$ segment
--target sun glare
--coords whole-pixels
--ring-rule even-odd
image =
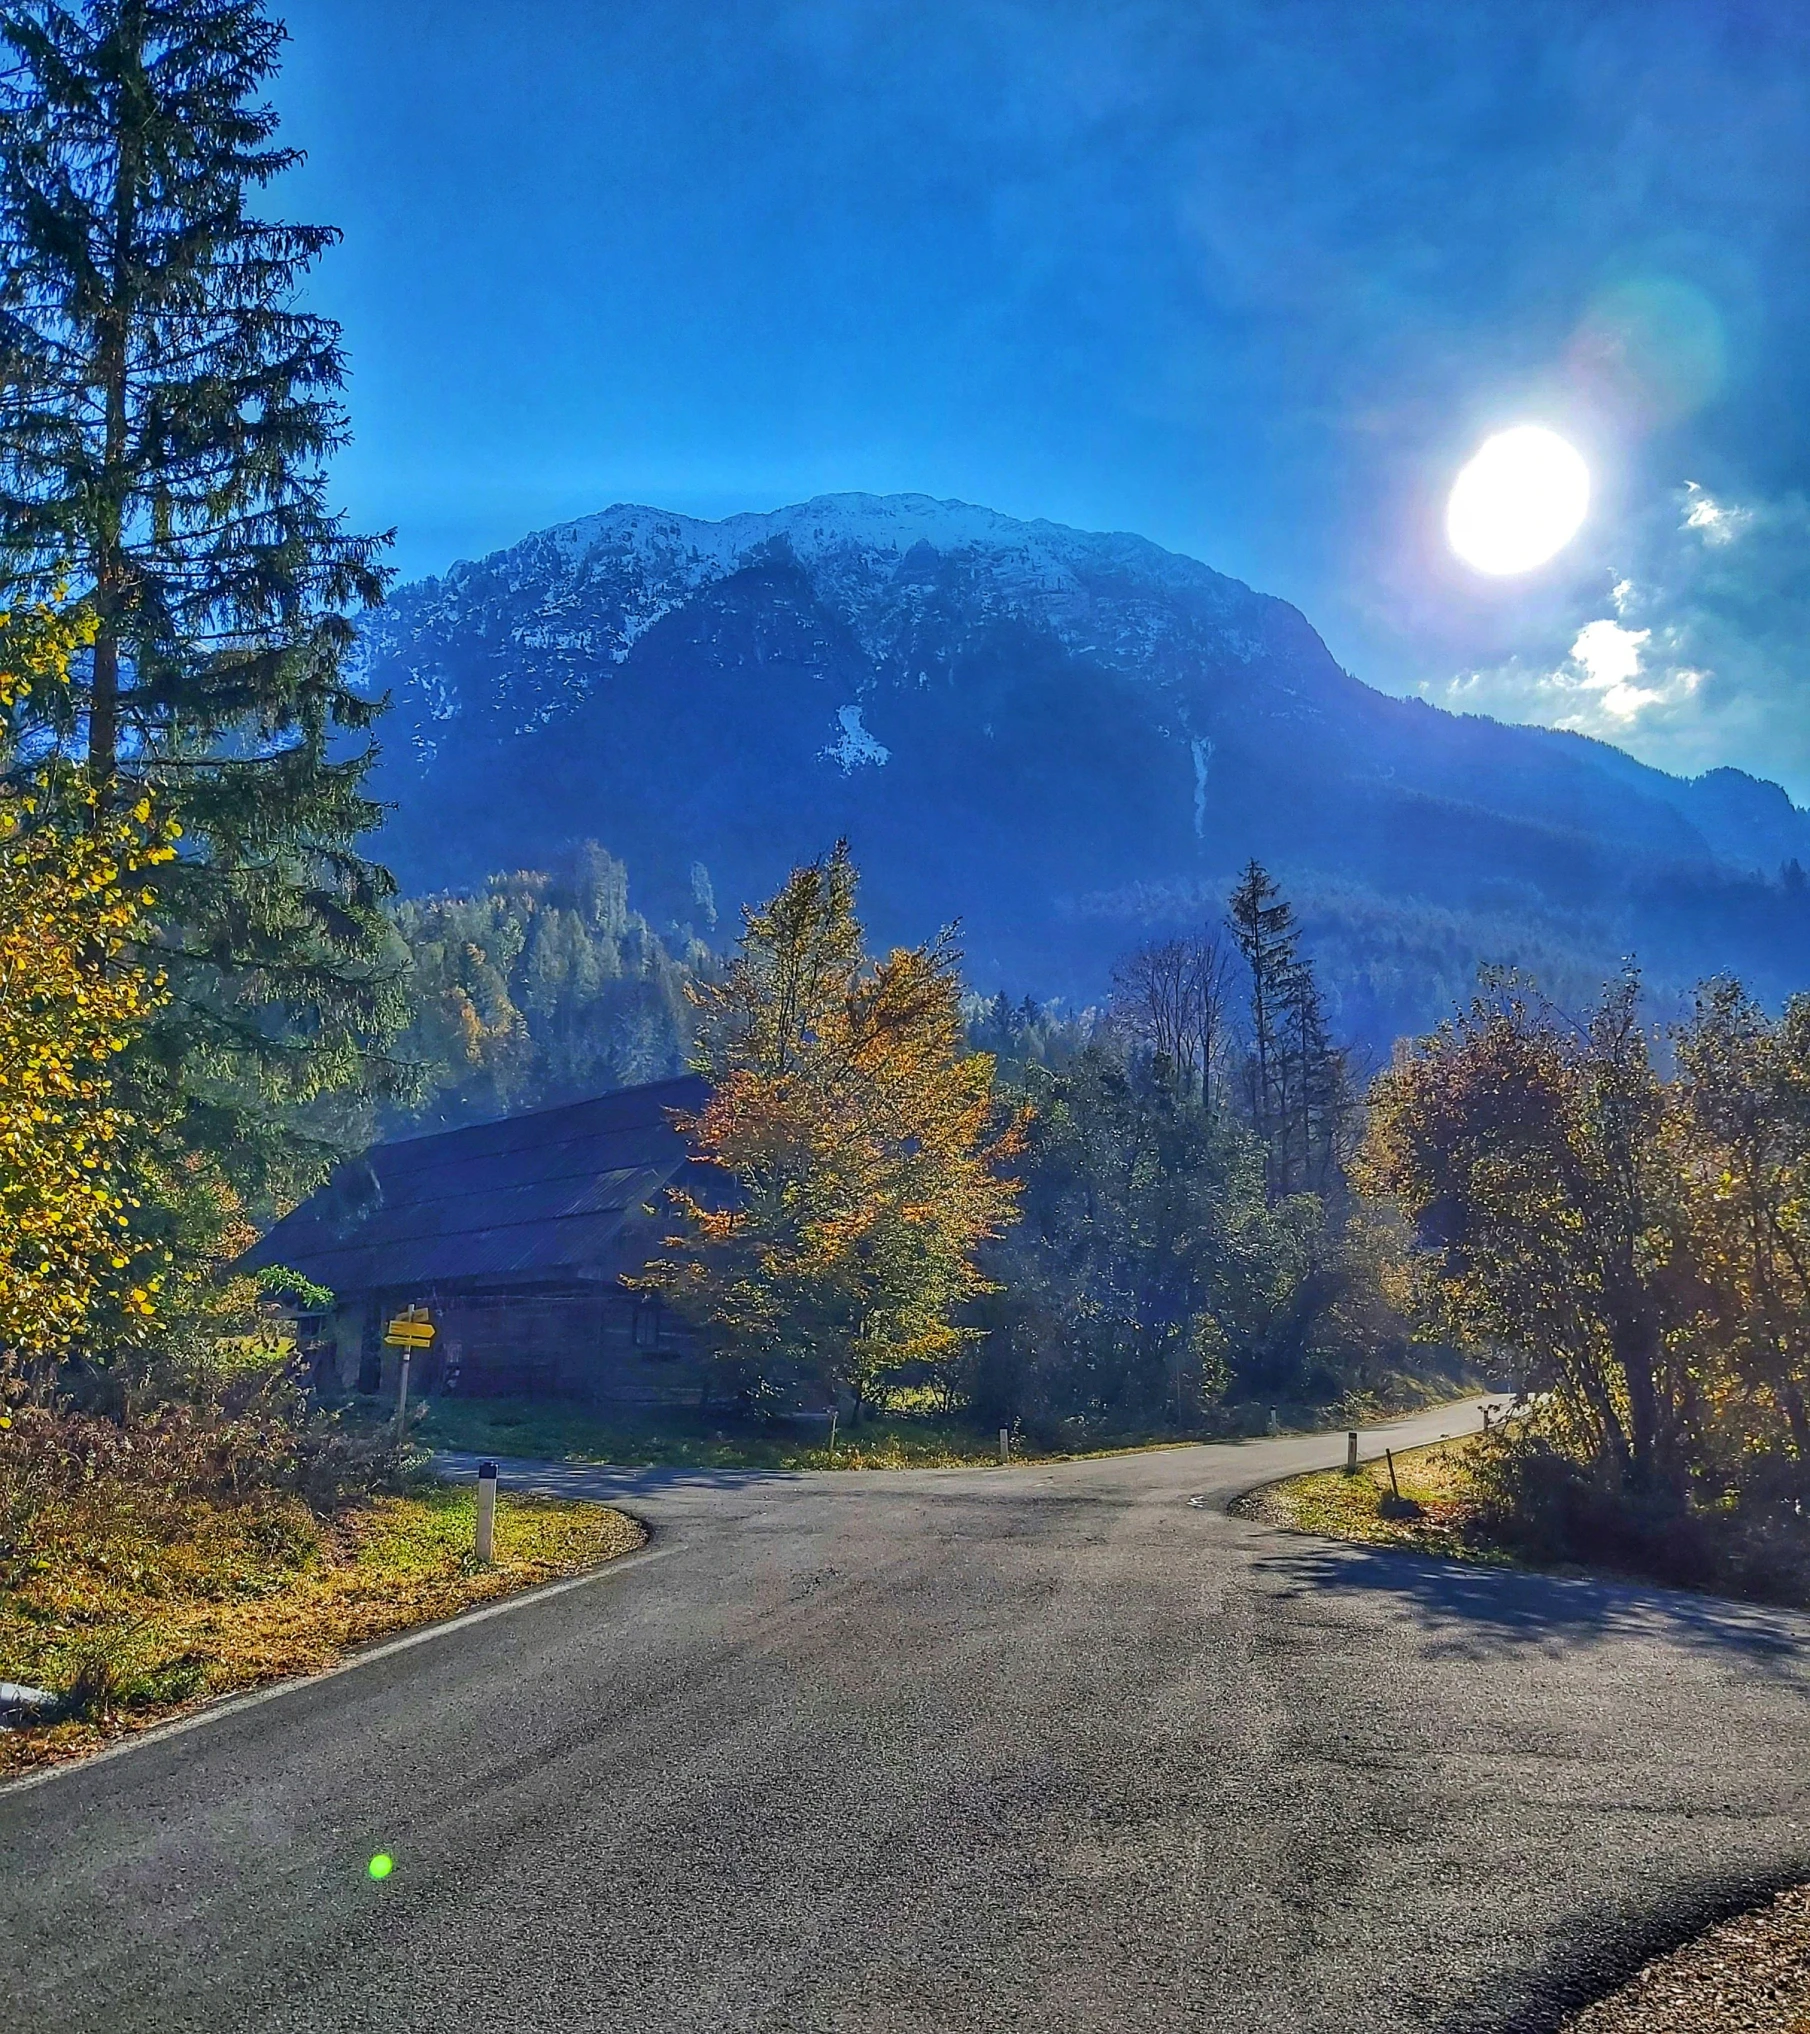
[[[1528,572],[1556,555],[1578,531],[1589,507],[1590,475],[1583,459],[1569,443],[1542,425],[1520,425],[1490,436],[1457,476],[1447,505],[1447,537],[1458,556],[1479,571],[1498,577]]]

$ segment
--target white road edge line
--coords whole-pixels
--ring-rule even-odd
[[[674,1549],[669,1541],[615,1558],[590,1571],[531,1589],[507,1594],[469,1610],[368,1645],[316,1673],[289,1677],[208,1703],[191,1714],[129,1735],[85,1757],[53,1764],[0,1783],[0,1800],[81,1773],[137,1750],[210,1725],[248,1709],[312,1687],[475,1624],[612,1578],[625,1570],[665,1556]]]

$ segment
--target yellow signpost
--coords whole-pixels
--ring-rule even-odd
[[[391,1320],[384,1338],[385,1345],[408,1350],[424,1349],[431,1345],[435,1335],[435,1330],[424,1307],[415,1306],[406,1309]]]
[[[401,1351],[395,1429],[398,1443],[405,1437],[410,1357],[412,1352],[427,1349],[434,1339],[435,1331],[424,1306],[410,1306],[392,1319],[384,1338],[385,1345]]]

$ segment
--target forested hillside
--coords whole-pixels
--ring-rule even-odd
[[[1655,991],[1679,1000],[1698,977],[1729,968],[1776,997],[1810,974],[1810,900],[1787,868],[1810,861],[1810,820],[1777,788],[1727,770],[1683,781],[1577,736],[1498,724],[1384,696],[1341,668],[1295,609],[1135,537],[1093,535],[921,497],[841,496],[716,524],[619,507],[402,590],[362,624],[363,685],[395,696],[380,784],[396,808],[380,842],[409,890],[470,886],[498,867],[541,866],[582,837],[604,838],[629,864],[651,923],[700,929],[699,865],[726,898],[768,895],[791,866],[846,836],[864,870],[868,915],[879,938],[913,940],[959,918],[972,982],[1076,1002],[1096,1000],[1118,950],[1211,916],[1250,855],[1276,870],[1296,899],[1340,1026],[1377,1050],[1449,1012],[1484,961],[1530,967],[1567,999],[1591,996],[1628,951],[1639,953]]]
[[[392,1111],[391,1128],[421,1132],[567,1101],[627,1085],[655,1081],[684,1070],[692,1034],[685,982],[711,972],[710,951],[694,939],[672,950],[629,905],[627,869],[594,842],[583,842],[546,870],[519,870],[493,876],[469,892],[403,901],[394,916],[407,957],[410,1021],[398,1051],[416,1070],[420,1088],[411,1102]]]

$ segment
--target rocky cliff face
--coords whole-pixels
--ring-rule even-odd
[[[1775,788],[1727,771],[1680,781],[1579,737],[1513,728],[1383,696],[1342,670],[1297,610],[1134,536],[1090,534],[926,498],[850,495],[710,524],[635,506],[613,508],[400,591],[363,633],[367,683],[396,697],[380,786],[398,809],[383,848],[410,887],[437,886],[536,861],[587,834],[626,858],[649,915],[698,923],[708,889],[726,904],[767,893],[792,863],[847,835],[864,870],[866,915],[880,938],[920,938],[958,917],[976,983],[1084,995],[1102,983],[1111,954],[1146,930],[1200,914],[1226,875],[1254,853],[1296,879],[1400,907],[1572,925],[1593,952],[1638,946],[1674,977],[1731,965],[1781,980],[1810,956],[1777,868],[1794,855],[1810,865],[1810,820]]]

